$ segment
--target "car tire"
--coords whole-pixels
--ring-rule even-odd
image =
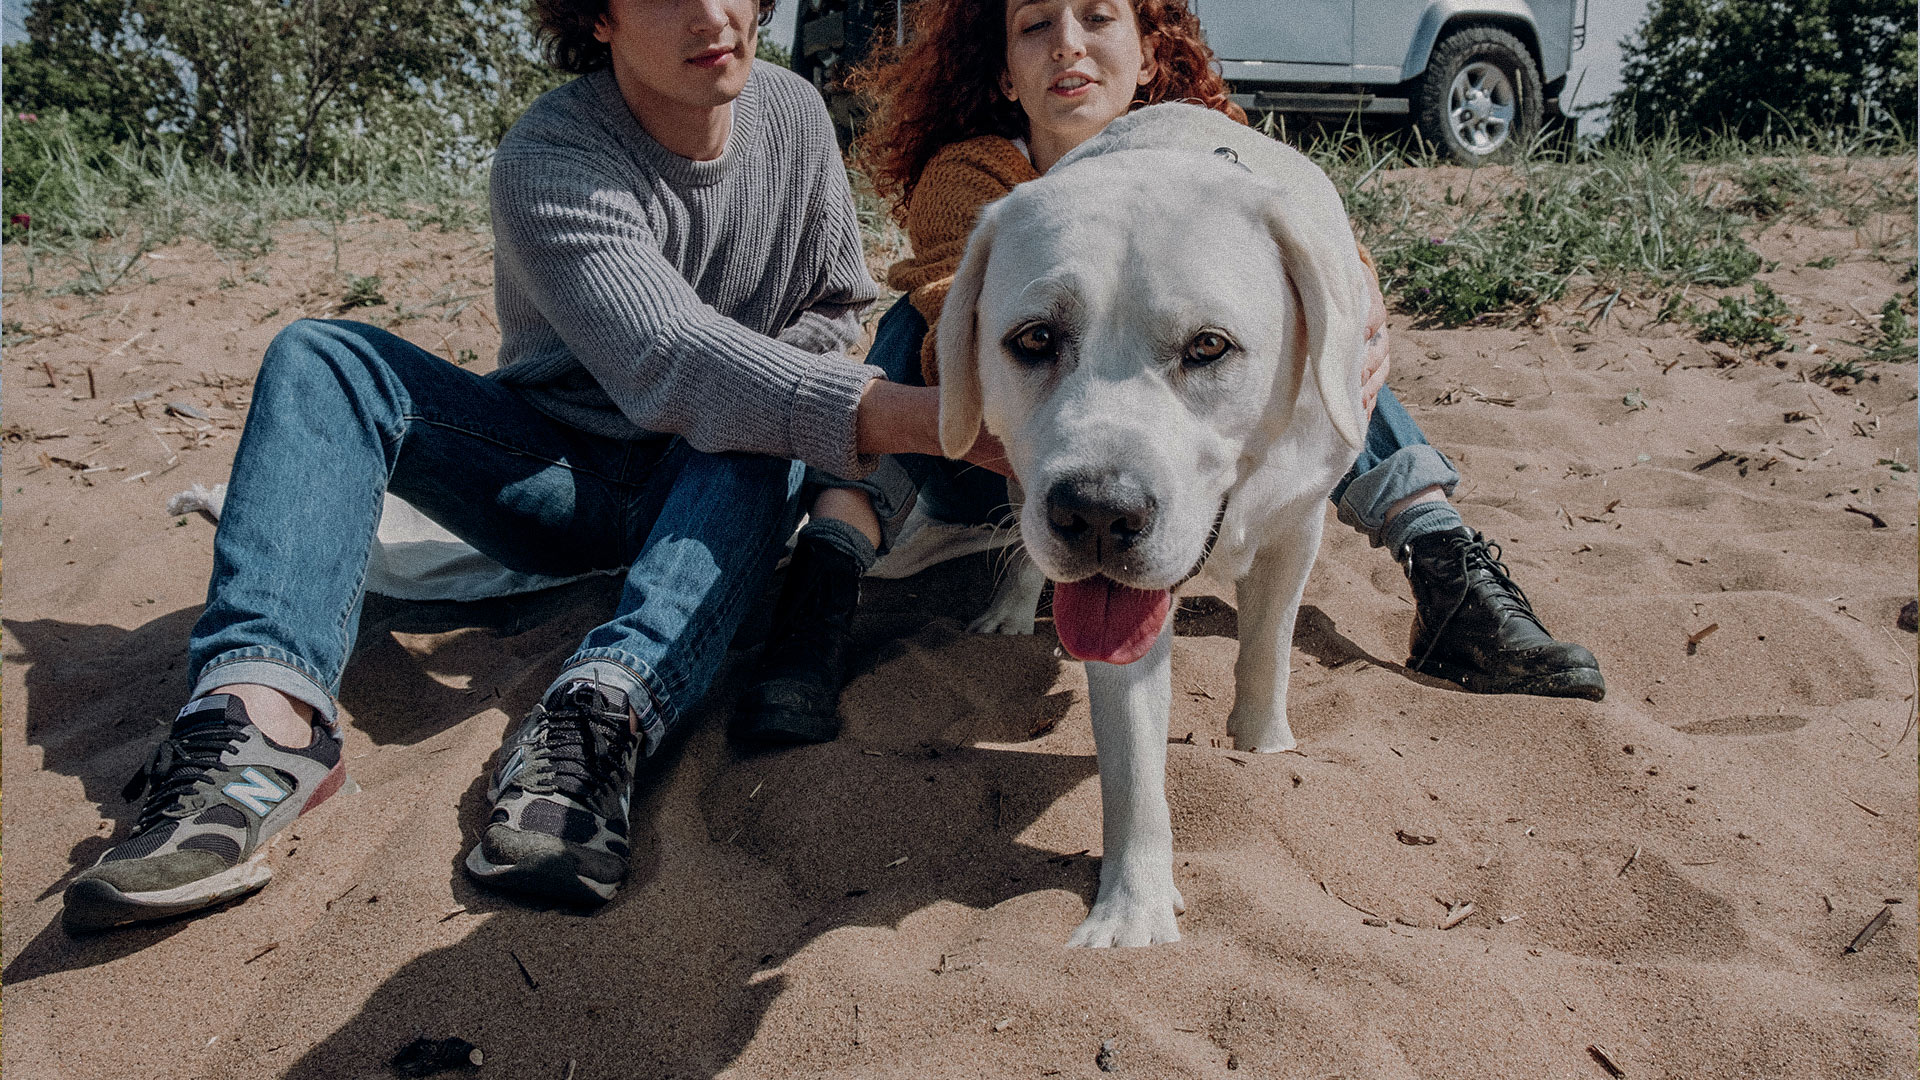
[[[1455,31],[1442,38],[1430,55],[1427,69],[1416,85],[1411,107],[1415,124],[1422,137],[1457,163],[1471,165],[1511,161],[1531,146],[1541,130],[1543,115],[1542,79],[1532,52],[1511,33],[1489,26],[1472,26]]]

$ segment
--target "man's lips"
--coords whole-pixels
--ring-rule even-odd
[[[731,48],[714,48],[687,59],[686,63],[703,68],[711,68],[720,66],[733,56],[736,50]]]

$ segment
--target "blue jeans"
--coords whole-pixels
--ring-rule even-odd
[[[591,435],[548,418],[506,386],[467,371],[384,331],[352,322],[302,320],[278,334],[263,359],[217,535],[208,602],[190,637],[188,672],[196,696],[223,684],[256,683],[279,689],[335,720],[334,697],[356,636],[366,568],[386,491],[395,493],[480,551],[516,571],[563,576],[630,565],[613,618],[589,633],[554,684],[585,676],[625,691],[642,717],[648,753],[704,695],[748,606],[756,601],[800,513],[801,465],[758,455],[701,453],[672,436],[629,442]]]
[[[1450,496],[1461,478],[1450,461],[1431,444],[1388,387],[1380,388],[1363,449],[1331,495],[1340,520],[1368,537],[1375,547],[1384,545],[1386,511],[1397,501],[1431,486],[1440,486]],[[896,456],[918,485],[922,509],[935,519],[958,524],[999,523],[1010,511],[1005,480],[987,470],[950,460],[917,455]],[[922,342],[929,329],[923,316],[902,296],[882,318],[865,362],[880,367],[893,382],[925,386],[920,363]]]

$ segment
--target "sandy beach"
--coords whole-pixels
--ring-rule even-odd
[[[461,1036],[484,1050],[481,1078],[1095,1077],[1103,1041],[1119,1076],[1300,1078],[1914,1077],[1917,1065],[1915,638],[1896,619],[1916,591],[1916,366],[1875,363],[1864,381],[1810,378],[1818,362],[1858,354],[1882,302],[1913,287],[1869,249],[1906,212],[1862,225],[1777,224],[1750,240],[1795,315],[1792,353],[1707,344],[1627,295],[1596,328],[1577,291],[1530,324],[1440,330],[1394,315],[1392,386],[1467,478],[1457,497],[1467,522],[1493,538],[1550,629],[1593,649],[1609,683],[1604,702],[1477,696],[1405,670],[1411,598],[1398,565],[1331,520],[1294,639],[1291,718],[1302,752],[1259,757],[1225,749],[1237,620],[1229,598],[1189,597],[1178,614],[1169,774],[1183,941],[1149,950],[1066,951],[1098,878],[1100,803],[1083,674],[1053,639],[969,636],[997,569],[989,554],[867,587],[839,742],[745,756],[722,735],[747,652],[737,652],[689,738],[648,768],[635,807],[635,869],[616,900],[593,916],[532,909],[474,888],[458,867],[486,812],[484,779],[503,735],[613,599],[605,583],[468,609],[373,600],[342,693],[349,767],[363,789],[301,820],[276,842],[273,883],[244,903],[164,923],[75,939],[60,928],[60,891],[132,825],[121,790],[183,700],[186,638],[205,596],[214,526],[165,512],[169,494],[226,479],[261,350],[297,316],[365,318],[483,371],[497,348],[489,238],[362,220],[333,241],[295,224],[251,261],[188,240],[156,250],[106,294],[35,293],[10,300],[4,367],[4,1069],[9,1080],[387,1076],[392,1055],[415,1036]],[[376,274],[385,302],[337,314],[351,276]],[[1843,951],[1883,908],[1891,918],[1857,953]],[[6,247],[6,278],[27,281],[19,244]]]

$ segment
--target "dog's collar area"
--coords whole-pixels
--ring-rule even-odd
[[[1176,590],[1201,572],[1210,556],[1216,543],[1222,527],[1228,503],[1228,496],[1223,496],[1213,524],[1199,557],[1187,574],[1171,587]]]
[[[1214,149],[1212,153],[1244,171],[1251,173],[1251,169],[1239,160],[1239,156],[1233,148],[1228,146],[1221,146]]]

